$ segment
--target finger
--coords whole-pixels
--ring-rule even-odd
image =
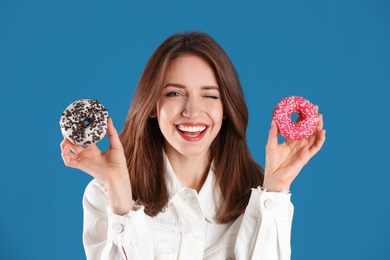
[[[318,104],[317,106],[316,104],[314,107],[317,114],[318,114],[319,108]]]
[[[87,151],[87,150],[91,152],[99,151],[100,153],[100,149],[97,147],[96,143],[92,143],[94,144],[88,144],[83,147],[83,149]]]
[[[123,149],[123,147],[118,135],[118,134],[114,126],[111,118],[108,118],[107,122],[108,124],[108,134],[110,142],[110,149],[124,150]]]
[[[61,143],[60,145],[62,152],[65,148],[65,147],[71,144],[70,140],[64,137],[64,139]]]
[[[316,139],[314,143],[309,149],[309,151],[310,157],[314,156],[322,147],[324,143],[326,138],[325,139],[326,130],[322,129],[316,134]]]
[[[90,163],[90,159],[85,157],[79,158],[74,157],[75,155],[72,156],[70,156],[70,157],[66,163],[66,166],[78,169],[83,171],[87,173],[89,173],[92,171],[89,169],[90,165],[94,165]]]
[[[69,140],[65,138],[64,139],[60,144],[61,150],[62,151],[63,151],[65,147],[69,142]]]
[[[69,139],[65,138],[61,143],[61,150],[63,150],[65,146],[69,145],[69,146],[71,150],[72,151],[76,154],[81,153],[79,152],[83,151],[83,147],[80,145],[76,145],[69,141]]]
[[[65,165],[71,167],[70,164],[71,161],[73,160],[77,160],[77,155],[76,155],[71,152],[71,148],[70,148],[69,144],[67,144],[63,147],[61,155]]]
[[[318,131],[322,129],[323,129],[323,116],[324,115],[320,114],[318,116],[318,123],[316,129]]]
[[[90,158],[85,157],[81,157],[71,153],[71,147],[69,144],[65,146],[63,151],[61,155],[66,166],[73,168],[79,169],[88,173],[91,172],[92,168],[97,168],[94,164],[90,163]]]
[[[63,159],[66,166],[77,169],[81,170],[89,174],[93,177],[95,178],[97,177],[96,173],[100,170],[101,172],[101,166],[97,165],[91,158],[85,157],[80,157],[70,152],[70,147],[66,145],[66,148],[62,154]]]
[[[272,119],[271,126],[271,127],[269,131],[267,144],[266,147],[266,151],[271,151],[278,147],[278,129],[275,121],[273,120]]]
[[[72,144],[74,143],[69,142],[70,149],[76,154],[78,154],[83,151],[84,148],[80,145]]]

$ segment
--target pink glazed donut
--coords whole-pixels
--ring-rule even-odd
[[[275,120],[280,134],[287,139],[300,140],[304,139],[312,135],[315,130],[318,123],[318,115],[313,104],[307,100],[301,97],[294,96],[290,96],[283,99],[279,102],[274,111],[272,119]],[[298,113],[301,118],[296,124],[291,121],[291,113]]]

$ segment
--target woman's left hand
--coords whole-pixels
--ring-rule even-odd
[[[323,128],[323,118],[322,113],[318,115],[319,122],[313,134],[307,138],[302,140],[295,140],[287,139],[281,144],[278,143],[278,129],[276,123],[272,120],[271,128],[269,132],[268,141],[266,147],[266,154],[265,175],[263,184],[263,188],[265,188],[269,191],[289,190],[292,182],[307,163],[321,148],[325,140],[325,131]],[[318,106],[315,106],[316,111],[318,112]],[[300,117],[296,120],[299,121]]]

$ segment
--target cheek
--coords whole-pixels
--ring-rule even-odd
[[[214,124],[219,125],[219,126],[222,125],[223,117],[223,108],[222,104],[218,104],[220,105],[217,105],[213,108],[208,111],[211,111],[210,115],[212,118],[214,122]]]
[[[160,128],[163,127],[171,122],[177,112],[177,107],[175,106],[170,102],[159,101],[157,104],[157,116],[160,127]]]

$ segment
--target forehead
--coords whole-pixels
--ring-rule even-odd
[[[164,78],[164,83],[199,84],[209,84],[217,85],[216,77],[213,69],[210,65],[205,59],[198,56],[192,55],[185,55],[174,59],[170,62],[167,68]],[[172,81],[182,81],[180,82],[170,82]]]

